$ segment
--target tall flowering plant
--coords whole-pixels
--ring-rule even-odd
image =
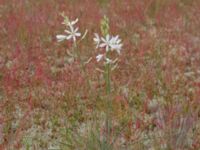
[[[81,58],[78,51],[77,52],[77,47],[80,41],[84,39],[86,36],[88,31],[86,29],[85,32],[83,35],[80,33],[79,31],[79,27],[76,26],[77,22],[78,24],[79,19],[77,18],[74,20],[70,20],[67,16],[66,17],[64,13],[61,13],[61,15],[64,19],[65,20],[61,23],[64,25],[65,25],[66,29],[64,30],[64,34],[60,34],[56,35],[56,38],[58,42],[61,42],[65,40],[70,41],[72,41],[73,42],[72,51],[73,49],[72,53],[73,53],[72,55],[69,51],[68,54],[72,56],[78,55],[77,56],[80,60]],[[82,36],[81,38],[81,34]]]
[[[79,20],[77,17],[75,20],[71,20],[63,13],[61,13],[61,15],[64,19],[65,20],[61,23],[64,25],[65,25],[66,29],[64,30],[64,34],[60,34],[56,35],[56,38],[58,42],[61,42],[65,40],[73,42],[73,45],[69,51],[67,51],[68,55],[73,58],[72,60],[75,60],[73,59],[77,57],[80,62],[81,66],[81,70],[84,72],[85,76],[87,76],[85,71],[84,64],[84,63],[80,55],[80,53],[78,49],[78,45],[86,36],[88,32],[88,30],[86,29],[83,35],[79,32],[79,27],[77,27],[77,24]],[[87,80],[87,81],[89,85],[88,77]]]
[[[110,95],[111,93],[111,76],[112,70],[114,70],[116,68],[118,60],[118,58],[117,56],[121,54],[122,46],[123,46],[122,41],[119,37],[119,35],[114,36],[109,33],[109,22],[108,18],[104,16],[104,17],[101,22],[101,30],[102,36],[101,36],[97,33],[94,34],[94,38],[93,39],[95,43],[96,47],[96,49],[100,51],[100,52],[96,57],[96,61],[98,62],[102,62],[105,70],[97,69],[104,73],[105,82],[106,84],[107,104],[106,123],[106,134],[105,139],[104,139],[106,143],[110,141],[112,126],[112,103]],[[115,54],[113,56],[113,53],[117,53]]]
[[[122,46],[123,46],[122,41],[119,37],[119,35],[114,36],[109,34],[109,21],[107,17],[104,17],[102,21],[101,22],[101,28],[102,36],[98,36],[100,35],[97,33],[94,34],[95,37],[93,39],[96,45],[96,49],[101,50],[101,54],[100,52],[96,57],[96,61],[99,62],[103,62],[103,64],[105,68],[103,71],[105,76],[106,86],[106,91],[108,95],[111,91],[111,71],[115,69],[117,65],[118,59],[118,57],[112,57],[112,53],[117,53],[115,54],[119,55],[121,54]]]

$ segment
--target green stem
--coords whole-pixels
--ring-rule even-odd
[[[110,69],[110,64],[106,64],[105,68],[106,66],[105,70],[106,69],[105,75],[106,87],[106,93],[108,96],[111,92],[111,83],[110,79],[111,81],[110,76],[110,72],[111,74]]]
[[[110,65],[109,63],[105,65],[105,78],[106,86],[107,102],[106,100],[107,106],[106,121],[106,130],[107,132],[106,141],[109,142],[111,134],[112,121],[111,121],[112,116],[111,112],[112,114],[112,103],[110,95],[111,93],[111,63]],[[108,54],[106,54],[107,56],[108,58]]]
[[[78,43],[74,42],[73,47],[73,52],[77,55],[78,59],[79,61],[80,59],[81,70],[85,76],[85,77],[87,81],[87,83],[90,89],[90,83],[89,78],[86,72],[86,70],[84,64],[84,63],[81,58],[80,53],[77,48],[77,44]]]

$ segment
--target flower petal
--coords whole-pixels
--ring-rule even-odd
[[[81,33],[77,32],[79,33],[75,33],[75,36],[79,36],[77,37],[81,36]]]
[[[67,39],[67,36],[65,35],[57,35],[56,37],[59,43],[60,42],[64,40]]]
[[[74,25],[78,22],[79,19],[77,18],[73,21],[71,21],[71,24]]]
[[[96,56],[96,59],[98,63],[101,59],[102,59],[104,55],[102,54],[100,54]]]

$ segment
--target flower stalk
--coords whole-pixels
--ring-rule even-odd
[[[110,63],[107,63],[105,66],[105,75],[106,89],[106,93],[108,96],[111,92],[111,70]]]
[[[71,56],[79,61],[80,61],[80,66],[81,70],[84,74],[86,78],[87,82],[90,88],[90,84],[88,76],[85,69],[85,64],[82,59],[81,56],[80,51],[78,49],[78,45],[86,36],[88,32],[88,30],[85,30],[84,34],[82,35],[79,31],[78,32],[79,28],[74,26],[78,23],[79,19],[77,17],[76,19],[72,21],[63,13],[61,13],[61,15],[64,19],[65,20],[61,23],[66,26],[67,29],[64,30],[65,34],[61,34],[56,36],[58,42],[61,42],[65,40],[71,41],[73,42],[72,46],[70,50],[72,51],[70,55]],[[79,37],[79,41],[78,39]],[[69,51],[68,53],[70,53]]]
[[[121,40],[118,35],[116,36],[111,36],[109,33],[109,20],[105,15],[101,22],[101,32],[103,36],[104,37],[100,37],[96,32],[94,35],[95,36],[94,39],[93,39],[96,45],[96,49],[99,49],[104,51],[104,53],[98,54],[96,57],[97,62],[103,61],[104,67],[104,72],[103,70],[104,76],[104,78],[106,86],[105,89],[107,98],[106,105],[107,103],[106,116],[106,135],[104,140],[107,142],[109,142],[110,141],[112,125],[112,110],[111,91],[112,93],[111,84],[111,76],[112,70],[116,69],[117,61],[119,59],[110,57],[112,56],[111,53],[115,52],[119,55],[122,48]],[[97,69],[100,70],[102,69]]]

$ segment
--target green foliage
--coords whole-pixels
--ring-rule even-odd
[[[65,141],[64,141],[60,143],[61,147],[62,150],[73,150],[77,149],[82,150],[112,150],[114,149],[112,144],[107,141],[105,137],[101,137],[99,128],[91,127],[91,129],[86,129],[85,134],[87,135],[82,135],[76,131],[75,131],[71,128],[65,128],[63,131],[64,134],[63,134]]]
[[[26,150],[31,150],[32,143],[32,139],[29,137],[24,137],[22,141],[22,144],[25,146]]]
[[[153,1],[152,1],[149,7],[147,12],[150,18],[151,16],[152,19],[156,19],[155,18],[157,14],[163,7],[167,5],[168,1],[169,0],[165,0],[159,1],[160,0],[155,0]]]
[[[190,5],[196,0],[179,0],[185,5]]]
[[[109,3],[109,0],[97,0],[101,7],[105,8],[108,3]]]

